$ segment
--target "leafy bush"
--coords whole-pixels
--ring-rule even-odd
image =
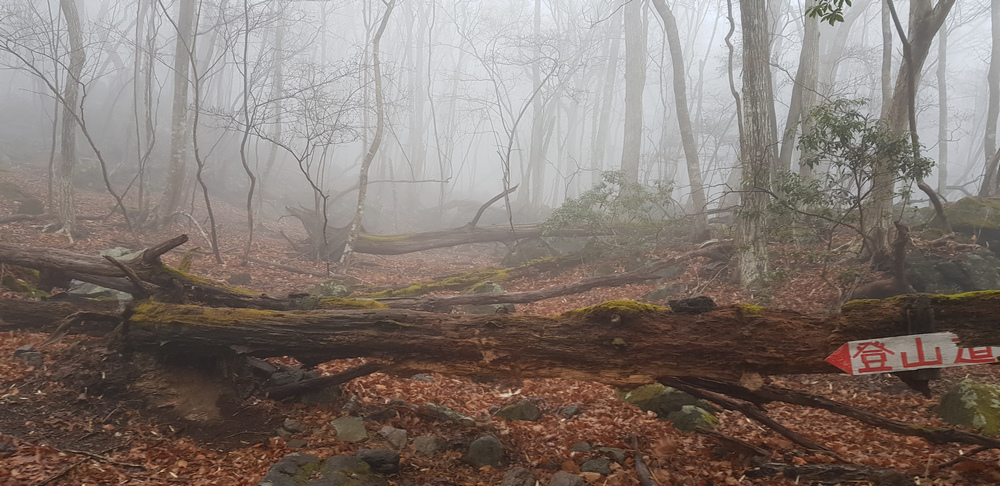
[[[586,229],[597,235],[601,242],[614,247],[631,247],[656,239],[670,220],[671,208],[676,204],[671,197],[672,183],[658,182],[651,186],[628,182],[622,171],[611,171],[603,173],[601,182],[575,199],[568,199],[542,224],[543,232],[569,228]]]

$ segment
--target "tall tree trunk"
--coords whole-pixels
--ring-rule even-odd
[[[892,97],[892,78],[891,74],[892,66],[892,55],[893,35],[888,0],[881,0],[881,13],[880,18],[881,22],[882,44],[881,77],[881,91],[882,95],[880,116],[884,118],[888,116],[889,109]]]
[[[803,133],[808,128],[804,126],[815,101],[817,85],[819,64],[819,19],[808,15],[803,15],[804,27],[803,42],[785,124],[782,134],[778,165],[781,170],[790,170],[796,137],[801,123]],[[799,164],[799,174],[810,178],[812,174],[811,168],[807,165]],[[817,0],[807,0],[805,7],[808,8],[817,4]]]
[[[948,134],[948,105],[946,71],[947,61],[947,26],[945,22],[941,27],[939,35],[937,76],[939,109],[938,144],[939,154],[937,163],[938,175],[937,193],[943,196],[947,190],[948,168],[948,151],[949,147]]]
[[[624,5],[626,57],[625,84],[625,116],[621,165],[627,181],[638,182],[642,140],[642,99],[645,83],[647,55],[647,33],[642,14],[645,4],[642,0],[633,0]]]
[[[76,0],[60,0],[60,8],[66,21],[70,52],[70,63],[64,84],[61,144],[61,158],[58,170],[58,218],[60,227],[59,231],[65,233],[72,242],[76,220],[73,184],[73,174],[77,156],[76,151],[77,112],[79,101],[79,91],[81,76],[86,59],[83,43],[81,23]]]
[[[989,70],[987,79],[989,90],[989,97],[984,138],[984,149],[986,163],[983,182],[979,192],[979,197],[988,197],[997,194],[999,177],[998,176],[998,158],[996,157],[997,147],[996,143],[998,119],[1000,115],[1000,0],[991,0],[991,23],[992,45]]]
[[[163,195],[158,211],[159,219],[164,223],[179,208],[182,197],[185,174],[188,143],[187,133],[188,117],[187,106],[190,83],[189,74],[192,51],[191,45],[195,12],[195,0],[180,0],[175,25],[177,32],[174,55],[173,72],[173,93],[171,123],[171,138],[169,167]]]
[[[370,145],[363,159],[360,173],[358,202],[355,216],[350,226],[350,230],[340,262],[343,267],[348,266],[352,247],[360,231],[366,199],[369,169],[378,152],[383,136],[385,123],[383,86],[379,56],[380,42],[395,4],[395,0],[389,0],[378,28],[372,40],[372,57],[376,116],[376,129]]]
[[[910,107],[919,83],[919,77],[934,37],[941,27],[956,0],[939,0],[933,6],[930,0],[912,0],[910,4],[909,25],[904,47],[909,51],[909,55],[900,66],[889,110],[883,118],[891,132],[897,135],[906,134],[910,127]],[[888,173],[882,161],[876,160],[872,172],[871,202],[865,213],[865,218],[870,220],[864,225],[870,229],[867,240],[872,247],[865,250],[872,255],[883,256],[887,254],[888,237],[891,224],[894,184],[897,174]]]
[[[701,238],[707,228],[706,203],[701,170],[698,155],[698,149],[694,137],[688,105],[685,67],[681,50],[681,45],[675,17],[664,0],[653,0],[653,4],[664,22],[665,33],[669,47],[672,67],[674,96],[683,149],[685,154],[688,175],[691,187],[691,201],[695,212],[694,219],[695,233]]]
[[[743,44],[743,98],[744,114],[743,145],[741,149],[743,188],[741,207],[738,222],[738,231],[741,284],[746,288],[752,285],[767,273],[767,253],[765,235],[767,196],[766,191],[769,187],[769,171],[775,157],[775,141],[769,137],[772,111],[768,105],[773,103],[772,78],[770,70],[770,38],[768,17],[766,11],[766,0],[740,0]]]
[[[604,170],[609,127],[612,108],[614,102],[615,92],[614,88],[617,77],[622,25],[622,14],[617,10],[608,20],[608,29],[609,45],[606,70],[599,110],[594,114],[597,118],[596,128],[591,151],[591,168],[594,174],[593,179],[594,185],[601,180],[598,172]]]
[[[542,196],[544,185],[545,152],[542,146],[545,128],[547,122],[541,96],[535,95],[532,105],[532,128],[530,138],[528,169],[527,173],[530,180],[530,187],[526,186],[527,191],[521,194],[528,194],[530,203],[534,207],[540,207],[542,203]],[[539,92],[541,80],[540,62],[541,52],[539,43],[541,34],[541,0],[534,1],[533,27],[535,41],[533,52],[534,61],[531,68],[532,84],[533,91]]]

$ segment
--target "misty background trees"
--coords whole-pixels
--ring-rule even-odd
[[[114,196],[128,226],[137,231],[193,221],[205,228],[218,258],[217,231],[247,234],[243,258],[251,254],[253,234],[296,206],[321,216],[308,231],[326,240],[327,226],[385,234],[460,226],[484,200],[517,185],[517,191],[504,199],[511,212],[495,211],[480,223],[507,224],[542,221],[565,202],[601,184],[608,171],[621,171],[625,182],[670,189],[669,218],[688,218],[700,239],[708,236],[712,218],[736,213],[743,282],[750,284],[767,272],[766,237],[770,204],[783,194],[778,184],[786,172],[824,182],[830,167],[799,148],[799,134],[811,130],[813,107],[843,99],[868,100],[862,107],[899,137],[913,131],[937,166],[927,178],[947,201],[974,194],[990,197],[998,192],[997,119],[1000,112],[1000,1],[860,0],[839,9],[825,1],[701,0],[292,1],[270,0],[1,1],[0,8],[0,128],[0,154],[9,159],[48,167],[52,184],[46,208],[59,221],[53,227],[74,236],[73,180],[94,179]],[[890,171],[895,165],[875,157],[862,191],[872,196],[862,203],[873,254],[884,248],[899,203],[924,204],[902,196],[915,181]],[[222,202],[246,209],[246,228],[218,228],[212,211]],[[807,9],[827,6],[833,17],[807,17]]]

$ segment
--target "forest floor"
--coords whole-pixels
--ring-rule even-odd
[[[747,458],[731,453],[707,436],[676,431],[669,423],[618,399],[613,388],[599,383],[559,380],[526,380],[519,382],[478,382],[465,378],[435,374],[415,379],[376,373],[344,384],[345,395],[335,403],[309,405],[212,395],[193,377],[178,384],[177,377],[135,381],[151,364],[127,359],[105,348],[103,340],[73,335],[42,349],[46,363],[32,367],[12,357],[16,347],[42,344],[47,334],[12,331],[0,334],[0,485],[46,485],[119,484],[256,485],[275,461],[293,451],[325,456],[384,446],[377,432],[384,424],[406,429],[410,438],[431,433],[449,439],[452,449],[436,456],[422,456],[409,447],[402,449],[401,471],[387,477],[393,485],[498,485],[509,467],[526,466],[543,485],[558,469],[579,473],[579,466],[597,453],[571,452],[570,445],[580,442],[632,450],[628,437],[635,433],[646,462],[661,485],[798,484],[797,478],[746,478],[743,473],[752,466]],[[768,405],[769,415],[812,440],[829,447],[852,464],[891,468],[916,478],[917,484],[963,485],[1000,483],[1000,453],[990,450],[942,469],[937,466],[970,451],[967,445],[934,445],[918,438],[896,435],[825,411],[782,404]],[[685,295],[709,295],[719,304],[746,302],[816,314],[829,313],[839,295],[828,282],[851,268],[823,268],[815,262],[818,249],[790,246],[776,247],[770,291],[754,295],[740,290],[727,270],[693,266],[672,281],[687,285]],[[831,374],[769,377],[774,384],[820,395],[916,425],[943,425],[931,410],[938,400],[923,397],[888,375],[856,377]],[[397,256],[357,255],[349,274],[366,285],[388,287],[473,269],[497,267],[506,250],[503,245],[480,244]],[[275,295],[307,291],[324,279],[253,263],[238,265],[245,239],[245,212],[220,202],[216,207],[225,264],[217,264],[207,250],[193,263],[192,273],[221,281],[243,271],[252,274],[251,289]],[[124,228],[119,215],[107,221],[86,221],[89,236],[70,244],[65,236],[44,233],[40,221],[0,224],[0,240],[29,246],[65,248],[84,254],[118,246],[134,248],[157,243],[186,231],[193,241],[163,258],[168,264],[177,265],[187,247],[210,247],[197,228],[179,225],[170,232],[144,233],[138,243]],[[768,460],[792,464],[831,464],[837,459],[805,450],[735,411],[721,412],[718,431],[773,451]],[[546,315],[620,298],[636,299],[655,287],[656,283],[593,290],[515,307],[518,313]],[[255,258],[322,273],[326,267],[297,258],[279,233],[302,234],[296,221],[266,221],[251,250]],[[164,386],[189,387],[188,400],[212,400],[222,416],[212,425],[173,416],[170,403],[151,407],[145,398]],[[625,266],[623,259],[608,259],[504,282],[507,291],[531,290],[592,275],[599,265]],[[461,447],[485,432],[497,436],[506,448],[504,468],[474,468],[461,461]],[[350,399],[367,415],[368,442],[338,442],[330,425]],[[947,369],[931,389],[937,397],[964,377],[1000,383],[1000,368],[992,365]],[[535,399],[546,413],[541,420],[510,422],[491,417],[491,409],[527,398]],[[46,190],[43,173],[17,169],[0,173],[0,184],[13,184],[26,194],[43,197]],[[475,427],[437,421],[410,406],[434,402],[483,421]],[[78,215],[106,215],[113,203],[106,193],[78,191]],[[631,458],[605,476],[586,476],[595,485],[630,485],[639,484]],[[308,444],[293,450],[275,432],[286,418],[295,418],[306,428],[294,437]],[[318,366],[324,374],[341,371],[362,361],[344,359]],[[565,405],[578,405],[583,413],[567,419],[554,412]],[[13,214],[16,204],[0,195],[0,218]],[[657,256],[676,255],[690,247],[660,249]],[[0,298],[21,298],[6,291]]]

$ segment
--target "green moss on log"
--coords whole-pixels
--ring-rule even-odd
[[[375,300],[350,298],[330,297],[319,299],[316,308],[321,309],[385,309],[389,306]]]
[[[762,306],[748,304],[742,303],[738,303],[737,306],[740,309],[743,316],[758,316],[764,314],[764,307]]]
[[[218,289],[233,294],[255,297],[261,295],[260,292],[256,292],[251,290],[229,285],[223,284],[213,280],[197,276],[187,272],[164,265],[162,265],[163,271],[172,276],[184,282],[198,286]]]
[[[594,306],[568,311],[562,314],[563,317],[578,317],[590,319],[603,319],[618,316],[621,318],[630,318],[645,315],[652,315],[664,313],[673,313],[670,309],[665,307],[643,303],[632,300],[623,299],[605,302]]]
[[[281,316],[282,312],[276,311],[242,308],[225,308],[207,307],[192,305],[163,305],[153,300],[147,300],[136,305],[129,320],[134,323],[145,324],[168,325],[172,323],[181,323],[186,325],[205,326],[226,326],[275,318]]]
[[[403,241],[407,240],[413,236],[412,234],[388,235],[383,236],[361,233],[357,237],[365,240],[375,242],[396,242]]]
[[[504,281],[510,279],[510,275],[507,269],[487,269],[475,271],[464,272],[439,280],[433,280],[416,283],[404,288],[395,290],[391,289],[365,295],[371,298],[406,297],[414,297],[441,290],[463,290],[485,281]]]

